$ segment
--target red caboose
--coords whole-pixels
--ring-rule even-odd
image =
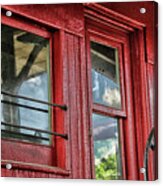
[[[129,2],[127,3],[106,3],[27,5],[2,5],[2,61],[1,65],[2,93],[1,129],[2,139],[2,177],[33,177],[101,179],[153,180],[157,179],[157,75],[157,4],[153,2]]]

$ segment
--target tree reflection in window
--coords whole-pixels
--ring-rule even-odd
[[[49,55],[48,40],[41,37],[6,25],[2,25],[2,60],[1,67],[2,71],[1,76],[2,81],[1,82],[2,90],[11,93],[18,95],[22,95],[28,97],[42,100],[47,101],[49,100],[49,86],[48,88],[49,80],[48,69]],[[21,125],[34,128],[39,129],[49,130],[50,126],[49,116],[50,112],[48,106],[33,102],[19,99],[4,95],[2,95],[1,99],[6,100],[10,102],[19,103],[30,106],[37,107],[49,110],[49,114],[27,109],[12,105],[8,104],[1,104],[2,120],[4,122],[16,125],[21,126]],[[42,134],[36,131],[32,131],[14,127],[2,125],[3,132],[2,133],[2,137],[13,138],[17,138],[21,140],[26,141],[34,142],[44,144],[50,144],[50,136],[46,134]],[[37,139],[21,135],[19,134],[29,134],[35,136],[42,137],[46,137],[47,141],[37,138]]]

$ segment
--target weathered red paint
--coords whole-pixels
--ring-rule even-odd
[[[158,114],[157,116],[158,111],[157,107],[157,89],[158,91],[157,84],[157,67],[158,63],[157,54],[157,39],[158,17],[158,6],[156,2],[152,1],[150,2],[133,2],[128,4],[122,3],[105,3],[102,5],[121,14],[128,16],[133,19],[140,22],[145,24],[146,28],[145,31],[145,35],[146,51],[145,50],[146,58],[146,72],[147,80],[146,78],[148,93],[148,98],[147,98],[149,103],[148,107],[149,119],[147,127],[146,125],[147,130],[147,134],[143,138],[145,144],[147,137],[153,125],[154,126],[156,127],[156,134],[158,134],[157,132]],[[141,14],[140,15],[139,10],[142,6],[143,7],[147,10],[146,14]],[[157,168],[154,172],[154,174],[158,176]],[[154,179],[154,178],[151,171],[150,178],[150,179]],[[152,157],[149,161],[153,161]],[[157,163],[153,166],[157,167]],[[130,8],[127,7],[129,6]]]
[[[124,179],[137,180],[143,180],[143,175],[138,171],[143,165],[143,158],[146,141],[151,128],[157,120],[157,115],[154,115],[155,111],[155,106],[154,97],[156,96],[155,87],[155,74],[157,71],[157,57],[155,47],[157,43],[155,39],[157,19],[157,8],[155,2],[134,2],[130,3],[105,3],[43,5],[8,5],[2,7],[2,23],[23,29],[34,33],[46,38],[50,38],[51,79],[52,101],[59,103],[68,105],[68,110],[64,112],[58,109],[53,110],[52,118],[53,130],[63,133],[68,133],[69,138],[68,141],[58,138],[55,139],[52,148],[41,147],[37,146],[37,148],[30,144],[23,147],[24,143],[8,141],[2,140],[2,159],[7,161],[2,161],[2,176],[27,177],[78,178],[94,178],[93,140],[90,134],[91,125],[91,116],[92,110],[105,114],[109,114],[120,118],[121,149],[123,170],[123,175]],[[90,49],[89,45],[90,37],[118,47],[119,53],[120,69],[123,104],[123,110],[108,109],[101,106],[92,104],[91,75]],[[153,153],[150,158],[149,174],[150,180],[157,179],[157,161],[155,165],[152,160]],[[5,170],[5,164],[10,157],[13,161],[17,160],[19,162],[12,162],[13,166],[13,170]],[[26,151],[19,153],[20,159],[17,159],[17,155],[13,148],[13,142],[18,147],[22,149],[26,147]],[[148,15],[141,15],[139,11],[140,7],[146,7]],[[13,14],[12,18],[5,15],[6,10],[11,10]],[[12,158],[8,153],[7,149],[9,145],[14,153]],[[35,153],[36,148],[39,152],[37,158],[32,158],[32,153]],[[45,166],[40,166],[43,156],[46,156],[45,162]],[[28,151],[27,155],[26,164],[20,163],[26,155]]]
[[[84,21],[83,23],[84,18],[83,13],[83,8],[82,4],[56,4],[48,5],[43,4],[45,5],[14,5],[12,6],[8,5],[2,6],[5,8],[9,10],[10,10],[17,15],[21,15],[29,19],[47,26],[59,29],[63,29],[71,33],[77,34],[78,35],[83,34],[84,30]]]

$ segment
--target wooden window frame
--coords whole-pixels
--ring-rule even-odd
[[[71,173],[67,170],[66,165],[66,144],[65,139],[59,138],[61,137],[56,137],[52,136],[52,142],[51,146],[44,145],[25,142],[15,139],[1,139],[2,153],[2,167],[5,167],[7,163],[11,163],[13,169],[19,168],[20,169],[26,169],[44,172],[54,173],[56,174],[68,176]],[[21,15],[15,14],[10,17],[6,17],[4,8],[2,11],[2,24],[6,25],[32,33],[42,37],[49,40],[49,46],[50,50],[49,63],[50,68],[49,73],[50,73],[51,97],[51,102],[54,103],[63,104],[63,92],[64,88],[62,87],[63,73],[61,57],[61,51],[62,47],[60,43],[63,39],[62,31],[54,28],[52,29],[47,26],[36,21],[31,20],[28,18]],[[60,133],[65,133],[64,121],[65,111],[55,107],[56,108],[52,108],[51,115],[51,120],[52,126],[51,130]],[[44,164],[41,163],[44,159]],[[21,159],[18,158],[21,157]]]
[[[97,34],[93,33],[90,32],[88,38],[89,36],[89,40],[92,41],[102,44],[108,47],[115,48],[118,50],[118,57],[119,69],[118,69],[120,77],[120,88],[121,104],[121,108],[117,108],[109,106],[106,106],[99,103],[93,103],[93,111],[98,112],[105,114],[110,114],[110,116],[120,116],[125,117],[126,115],[125,97],[124,79],[123,66],[122,48],[121,44],[118,43],[108,38],[103,37]],[[90,66],[89,68],[91,69],[91,62],[89,59],[88,64],[89,62]],[[90,51],[90,46],[88,46],[88,51]],[[90,56],[88,56],[89,58],[90,60]]]
[[[101,32],[96,32],[96,33],[91,30],[88,29],[87,36],[86,34],[87,46],[87,72],[89,79],[89,96],[91,108],[90,115],[91,117],[93,113],[111,117],[116,118],[118,121],[118,125],[120,136],[119,141],[120,151],[122,170],[122,174],[123,180],[126,176],[125,164],[125,160],[122,156],[123,153],[124,155],[124,144],[123,125],[123,119],[127,116],[126,112],[125,93],[124,81],[123,64],[124,66],[123,61],[122,48],[121,44],[115,41],[111,38],[106,37],[105,35],[101,35]],[[121,109],[108,106],[105,106],[98,103],[94,103],[93,101],[92,92],[92,81],[91,71],[92,67],[90,44],[91,41],[96,42],[101,44],[112,48],[116,48],[118,51],[119,74],[120,76],[120,85],[121,105]],[[92,177],[95,178],[94,158],[94,149],[93,136],[92,134],[91,141],[91,145],[92,173]],[[92,119],[91,119],[90,123],[90,128],[93,128]]]
[[[85,16],[87,51],[87,76],[89,84],[88,85],[88,98],[89,110],[90,116],[92,113],[92,101],[91,96],[92,92],[91,87],[91,78],[90,76],[91,72],[89,66],[89,52],[88,43],[89,39],[88,36],[89,32],[94,33],[100,36],[111,39],[116,42],[121,44],[123,53],[124,67],[124,79],[126,99],[126,110],[127,116],[124,118],[121,132],[124,140],[123,147],[123,163],[125,168],[124,173],[124,179],[133,180],[143,180],[143,175],[140,171],[140,168],[143,167],[143,158],[145,145],[147,137],[147,131],[150,131],[149,120],[150,116],[149,113],[149,98],[147,85],[146,66],[146,59],[147,61],[146,52],[146,35],[145,28],[146,30],[146,25],[107,8],[99,4],[95,3],[88,4],[86,3],[84,8]],[[94,179],[94,171],[93,150],[91,148],[92,177]],[[90,130],[92,125],[91,117],[89,117],[89,124]],[[92,148],[92,136],[90,140],[91,147]]]

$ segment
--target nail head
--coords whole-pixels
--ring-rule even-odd
[[[6,16],[10,17],[11,15],[12,17],[12,12],[11,11],[7,11],[6,14]]]
[[[146,13],[146,9],[144,8],[140,8],[140,12],[141,14],[145,14]]]
[[[6,169],[10,170],[12,167],[12,165],[10,164],[6,164]]]

